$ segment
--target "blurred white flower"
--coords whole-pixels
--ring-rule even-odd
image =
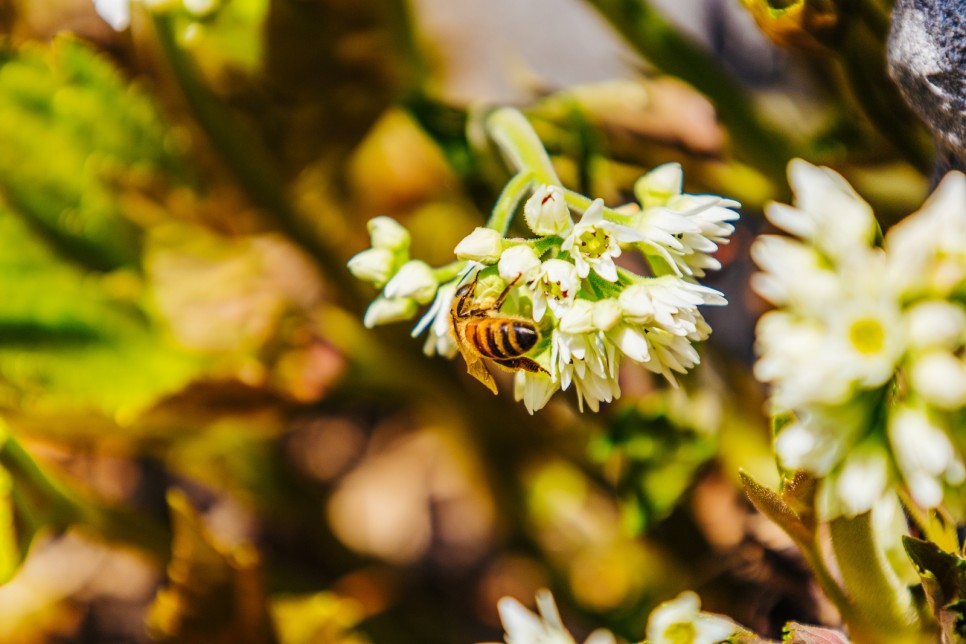
[[[565,198],[563,190],[558,186],[543,185],[534,192],[524,205],[524,217],[527,224],[533,232],[540,236],[562,236],[568,233],[573,226],[573,222]]]
[[[814,166],[797,158],[789,164],[788,175],[795,197],[795,206],[773,203],[766,208],[766,218],[776,226],[812,244],[819,250],[834,259],[846,258],[858,247],[866,247],[873,241],[876,230],[876,222],[870,207],[839,174],[828,168]]]
[[[728,639],[737,629],[736,624],[727,617],[700,611],[700,599],[697,594],[691,591],[685,591],[673,600],[667,601],[658,606],[649,617],[646,630],[648,644],[717,644]]]
[[[840,505],[824,513],[833,516],[840,514],[851,517],[870,511],[883,496],[890,481],[890,469],[888,455],[881,445],[871,445],[867,448],[855,450],[847,456],[844,464],[832,481],[836,494],[830,501]]]
[[[131,0],[94,0],[94,7],[99,16],[115,30],[120,31],[127,29],[130,24],[131,16]]]
[[[410,260],[400,267],[396,274],[386,285],[384,291],[384,296],[391,299],[402,298],[410,298],[421,304],[427,304],[434,298],[439,285],[431,267],[419,260]]]
[[[505,632],[505,640],[507,644],[575,644],[575,640],[563,625],[551,593],[544,588],[536,593],[537,613],[535,614],[527,609],[515,599],[510,597],[501,598],[498,603],[498,609]],[[586,639],[585,644],[616,644],[616,640],[610,632],[599,628]]]
[[[942,502],[943,482],[955,485],[962,483],[966,472],[943,428],[933,423],[924,410],[903,406],[891,416],[888,431],[901,473],[915,502],[925,508],[935,507]]]
[[[912,306],[906,313],[906,333],[911,350],[939,348],[940,349],[953,350],[961,346],[966,340],[966,312],[961,305],[943,300],[926,300]]]
[[[966,279],[966,175],[955,171],[947,174],[924,204],[921,209],[891,228],[885,237],[884,245],[889,257],[888,273],[884,277],[904,292],[926,293],[946,297]]]
[[[772,204],[766,212],[771,222],[800,239],[763,236],[754,243],[751,254],[763,272],[752,280],[756,290],[779,308],[762,316],[757,327],[755,377],[772,385],[771,404],[776,412],[793,412],[793,418],[777,435],[774,446],[784,468],[804,468],[821,477],[819,510],[828,518],[841,513],[853,515],[872,509],[896,482],[905,483],[912,498],[926,509],[942,502],[943,484],[965,475],[940,413],[966,407],[966,365],[958,354],[966,341],[966,307],[946,299],[966,283],[966,178],[958,172],[947,176],[922,208],[888,232],[883,249],[874,245],[876,226],[871,210],[836,172],[796,161],[788,172],[796,195],[795,206]]]
[[[924,400],[940,409],[951,410],[962,408],[966,403],[966,368],[961,359],[947,351],[935,350],[912,358],[909,370],[909,380],[912,387]]]
[[[478,227],[471,233],[457,244],[454,253],[458,259],[491,264],[496,263],[500,258],[503,251],[504,236],[498,231],[488,228]]]

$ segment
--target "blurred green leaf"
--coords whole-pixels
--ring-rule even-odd
[[[715,434],[695,425],[680,413],[672,394],[653,394],[634,406],[624,410],[611,425],[606,436],[599,437],[591,447],[593,459],[610,463],[619,474],[616,487],[625,500],[625,510],[633,511],[629,518],[635,530],[643,531],[669,514],[690,486],[698,470],[714,455],[717,444]]]
[[[167,342],[125,291],[139,292],[139,282],[133,275],[122,273],[107,275],[87,272],[65,261],[26,224],[8,211],[0,208],[0,235],[5,242],[0,247],[0,378],[0,402],[13,409],[54,411],[92,408],[105,414],[129,417],[150,404],[159,396],[178,390],[200,370],[204,362]]]
[[[150,99],[136,87],[126,83],[108,61],[78,42],[63,36],[47,47],[31,44],[16,55],[8,50],[0,63],[0,193],[13,209],[71,259],[98,270],[136,265],[140,244],[139,226],[125,216],[117,188],[125,183],[146,181],[153,175],[179,176],[175,139],[163,126]]]

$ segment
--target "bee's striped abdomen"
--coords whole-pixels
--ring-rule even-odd
[[[523,320],[500,318],[482,318],[470,320],[467,324],[465,334],[468,341],[485,357],[493,359],[506,359],[521,356],[532,348],[537,342],[539,335],[535,325],[530,322]]]

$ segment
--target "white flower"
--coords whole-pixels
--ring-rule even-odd
[[[418,309],[417,303],[409,298],[388,298],[379,296],[368,307],[364,317],[364,327],[371,328],[376,326],[410,319],[415,316]]]
[[[868,418],[866,411],[860,404],[843,408],[830,408],[814,409],[798,413],[796,419],[782,428],[775,440],[774,448],[782,465],[787,469],[806,469],[821,477],[827,475],[840,463],[863,430]]]
[[[101,18],[111,26],[115,31],[122,31],[128,28],[131,18],[131,0],[94,0],[94,4],[95,10]]]
[[[503,237],[497,230],[479,227],[458,243],[455,249],[454,253],[459,259],[490,264],[496,263],[500,258],[503,251]]]
[[[524,243],[507,248],[501,255],[498,264],[499,276],[508,283],[517,280],[523,283],[528,283],[537,277],[541,267],[541,262],[533,249]]]
[[[737,629],[735,623],[725,616],[700,612],[700,598],[693,591],[685,591],[675,599],[663,603],[654,610],[648,619],[646,632],[648,644],[716,644],[728,639]]]
[[[956,410],[966,405],[966,367],[961,360],[948,351],[936,350],[916,357],[912,362],[909,371],[909,380],[912,387],[924,400],[943,410]]]
[[[457,279],[440,286],[433,303],[411,333],[412,337],[418,337],[424,330],[429,329],[423,349],[425,355],[430,356],[437,354],[450,358],[454,357],[458,348],[451,332],[450,308],[456,291],[456,285],[459,280]]]
[[[505,632],[505,640],[507,644],[575,644],[574,639],[563,625],[552,596],[548,590],[540,589],[536,595],[538,613],[536,614],[528,610],[514,598],[508,597],[501,598],[498,603],[498,609]],[[615,636],[603,629],[598,629],[589,636],[584,644],[616,644]]]
[[[559,390],[559,380],[555,380],[545,373],[534,373],[519,369],[514,375],[514,398],[518,401],[523,401],[526,408],[531,415],[536,411],[543,408],[547,404],[554,393]]]
[[[889,255],[889,272],[885,278],[905,292],[930,291],[943,296],[948,294],[966,279],[966,176],[959,172],[949,172],[919,210],[891,228],[886,236],[884,245]]]
[[[387,216],[380,216],[372,219],[367,223],[367,229],[370,235],[372,247],[387,249],[396,252],[408,251],[410,243],[410,234],[405,228],[392,218]]]
[[[710,288],[682,280],[672,275],[667,275],[662,277],[645,279],[625,288],[617,299],[626,319],[639,323],[659,327],[672,334],[686,337],[701,336],[698,332],[699,321],[703,323],[703,318],[697,308],[698,305],[724,305],[726,301],[721,293]],[[693,339],[704,339],[702,336]]]
[[[842,298],[842,286],[838,276],[824,258],[812,247],[792,239],[775,235],[762,235],[757,238],[751,247],[751,257],[763,272],[752,275],[751,284],[756,292],[774,305],[794,307],[804,311],[824,311]]]
[[[396,274],[387,284],[384,290],[384,295],[389,299],[402,298],[410,298],[421,304],[428,304],[434,297],[438,287],[438,283],[431,267],[419,260],[410,260],[403,265]]]
[[[673,197],[681,194],[683,187],[683,171],[680,163],[668,163],[657,167],[641,177],[635,182],[634,193],[642,208],[646,209],[651,207],[664,206]]]
[[[830,333],[828,351],[838,353],[842,362],[841,367],[859,384],[868,388],[881,386],[893,377],[899,359],[905,347],[901,318],[897,302],[886,297],[874,299],[857,296],[840,303],[838,307],[830,313],[829,327]]]
[[[570,253],[575,263],[578,275],[582,278],[586,278],[592,268],[602,278],[610,282],[617,282],[617,271],[613,259],[621,254],[620,242],[639,241],[643,238],[630,228],[603,219],[604,207],[602,200],[596,199],[586,211],[581,219],[572,229],[561,245],[561,249]]]
[[[888,428],[889,437],[902,475],[914,500],[923,508],[934,508],[942,502],[943,491],[942,484],[943,479],[954,485],[963,481],[964,470],[945,431],[933,423],[923,410],[903,406],[892,415]]]
[[[795,159],[789,164],[788,175],[795,197],[795,206],[773,203],[768,205],[765,213],[768,220],[776,226],[804,240],[812,243],[820,250],[835,259],[846,257],[858,246],[868,246],[875,236],[876,224],[871,208],[839,174],[828,168],[814,166],[800,159]]]
[[[534,233],[541,236],[563,236],[572,228],[573,224],[563,191],[559,186],[549,185],[543,185],[534,192],[524,205],[524,217],[527,224]]]
[[[599,411],[599,403],[603,401],[610,402],[621,395],[617,375],[618,362],[616,348],[604,335],[593,328],[592,319],[592,304],[585,300],[577,300],[572,308],[565,313],[558,328],[554,330],[551,342],[550,373],[559,379],[561,389],[566,391],[573,382],[577,392],[579,408],[582,412],[585,401],[594,412]]]
[[[530,283],[533,293],[533,319],[538,322],[542,319],[548,306],[557,318],[561,317],[575,299],[579,288],[579,276],[574,265],[563,260],[551,259],[543,262],[537,277]]]
[[[348,263],[349,270],[355,277],[381,288],[386,284],[393,275],[395,264],[395,257],[392,251],[382,248],[369,248],[353,256]]]
[[[880,446],[876,445],[855,451],[847,456],[845,463],[838,475],[825,483],[833,485],[837,498],[831,502],[838,503],[840,507],[826,510],[826,517],[842,513],[850,518],[871,510],[883,495],[890,480],[889,460],[885,451]]]
[[[909,345],[914,349],[927,349],[931,348],[953,350],[961,346],[966,338],[966,312],[961,305],[942,300],[928,300],[916,304],[906,312],[905,318]]]
[[[614,328],[619,324],[623,314],[621,307],[618,300],[614,298],[605,298],[595,302],[592,314],[592,323],[595,329],[607,332]]]

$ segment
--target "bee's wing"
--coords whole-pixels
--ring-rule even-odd
[[[495,394],[498,393],[496,384],[491,374],[485,365],[483,359],[464,350],[460,347],[461,352],[467,365],[467,372],[482,383]]]

